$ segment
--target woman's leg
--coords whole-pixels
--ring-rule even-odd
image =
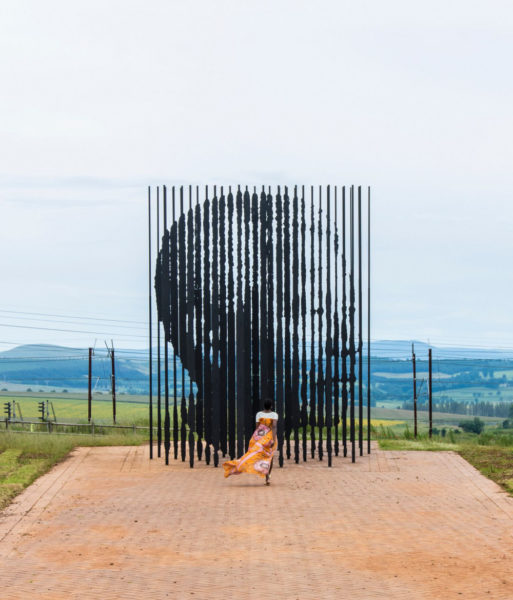
[[[266,484],[269,485],[270,481],[270,477],[273,465],[273,459],[271,459],[270,468],[269,467],[269,472],[266,476]]]

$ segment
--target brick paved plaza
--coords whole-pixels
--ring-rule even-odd
[[[147,447],[78,448],[71,457],[27,489],[0,517],[0,598],[7,600],[34,598],[52,600],[196,598],[203,600],[260,598],[293,599],[478,599],[511,600],[513,596],[513,500],[454,453],[375,451],[352,465],[348,459],[336,458],[330,470],[325,463],[287,464],[284,469],[274,469],[272,486],[266,488],[260,479],[246,474],[224,480],[222,470],[200,464],[192,470],[180,461],[165,467],[163,460],[149,461]]]

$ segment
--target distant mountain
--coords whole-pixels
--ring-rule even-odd
[[[83,392],[88,388],[88,348],[73,348],[51,345],[32,344],[20,346],[0,353],[0,390],[23,391],[30,387],[32,391],[60,391],[64,389]],[[148,374],[149,370],[147,350],[120,350],[115,351],[116,365],[116,387],[119,392],[142,394],[148,392]],[[405,362],[411,360],[412,341],[400,340],[380,340],[371,342],[371,355],[375,360],[372,364],[372,372],[408,372],[412,368]],[[479,372],[481,361],[500,361],[513,359],[513,351],[487,349],[452,347],[433,347],[433,360],[440,361],[478,361],[472,368]],[[92,364],[92,386],[97,391],[109,391],[111,387],[111,362],[106,348],[95,349]],[[425,342],[414,341],[416,356],[420,362],[428,359],[428,346]],[[156,390],[157,367],[156,362],[157,352],[154,348],[153,357],[154,390]],[[181,390],[182,373],[178,364],[177,387]],[[364,344],[363,353],[366,361],[367,348]],[[188,389],[188,378],[185,372],[185,383]],[[490,368],[500,368],[495,364],[490,364]],[[308,356],[310,356],[310,344],[308,344]]]
[[[413,340],[409,341],[401,340],[382,340],[371,342],[371,356],[401,360],[411,359],[412,353],[412,344],[414,344],[416,357],[420,359],[427,359],[428,355],[428,349],[431,347],[433,356],[436,360],[466,359],[477,360],[481,359],[490,360],[506,360],[513,359],[513,350],[492,349],[488,348],[466,347],[430,346],[424,342]],[[364,344],[363,352],[367,356],[367,345]]]
[[[72,348],[53,345],[33,344],[20,346],[0,353],[0,389],[21,391],[30,388],[34,391],[41,389],[46,391],[66,389],[70,391],[82,391],[88,388],[88,349]],[[146,353],[134,350],[125,354],[122,350],[116,354],[116,386],[118,390],[130,393],[140,393],[147,390],[148,366]],[[111,389],[111,364],[107,349],[96,349],[92,362],[92,385],[98,391],[106,391]]]

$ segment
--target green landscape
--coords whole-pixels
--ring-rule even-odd
[[[117,365],[116,428],[113,427],[113,409],[109,376],[103,357],[98,357],[93,370],[94,380],[91,407],[91,422],[88,423],[87,356],[84,350],[49,346],[27,346],[0,353],[1,398],[4,419],[0,423],[0,508],[37,477],[62,460],[75,446],[134,444],[147,443],[149,434],[148,372],[144,357],[138,352],[123,354]],[[448,351],[440,351],[433,367],[433,436],[429,439],[427,363],[420,350],[417,362],[417,398],[418,438],[414,438],[413,386],[412,363],[408,356],[408,345],[398,342],[392,347],[390,342],[376,349],[377,355],[372,358],[372,412],[371,435],[384,449],[409,450],[451,450],[458,453],[509,492],[513,492],[513,357],[476,358],[472,350],[469,355],[455,357]],[[157,382],[155,378],[153,394],[153,425],[157,424]],[[364,378],[363,386],[364,418],[366,413],[366,382]],[[177,385],[179,405],[181,400],[181,371]],[[162,388],[160,397],[163,420],[164,414],[164,394]],[[11,411],[11,420],[7,419],[7,403]],[[42,419],[41,403],[45,404],[45,415]],[[364,420],[364,435],[367,436],[367,424]],[[169,400],[172,408],[175,399],[172,395]]]

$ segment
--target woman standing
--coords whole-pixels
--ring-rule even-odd
[[[256,417],[257,427],[251,438],[248,451],[239,459],[228,461],[223,464],[225,477],[235,474],[239,474],[244,472],[256,474],[265,478],[266,485],[270,485],[270,477],[272,469],[273,457],[275,451],[277,447],[277,425],[278,415],[273,410],[273,403],[271,399],[266,399],[264,403],[264,410],[257,413]]]

